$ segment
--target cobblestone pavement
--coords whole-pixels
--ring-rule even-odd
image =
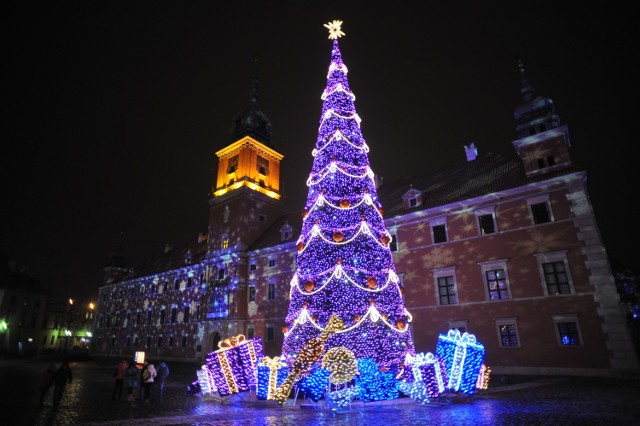
[[[29,360],[5,360],[0,360],[0,391],[1,411],[0,424],[21,426],[32,425],[199,425],[365,425],[369,426],[386,425],[543,425],[640,425],[640,380],[636,378],[613,379],[591,378],[512,378],[512,385],[490,384],[490,389],[475,396],[470,401],[445,401],[421,405],[408,398],[390,401],[366,403],[354,402],[350,409],[334,413],[321,404],[315,406],[291,400],[281,408],[274,401],[258,401],[251,395],[245,395],[244,399],[236,397],[221,401],[203,401],[199,395],[187,396],[185,387],[195,379],[196,365],[169,363],[172,372],[166,383],[164,400],[130,405],[125,400],[113,402],[111,398],[115,362],[108,363],[91,361],[71,363],[75,380],[68,386],[58,411],[52,411],[51,407],[38,407],[39,394],[37,388],[41,375],[50,361],[41,359]]]

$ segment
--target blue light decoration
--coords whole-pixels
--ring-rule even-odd
[[[257,379],[258,381],[256,394],[258,399],[265,400],[273,400],[276,388],[284,382],[290,371],[289,367],[278,357],[271,358],[269,357],[265,357],[258,363],[257,370]]]
[[[399,397],[398,386],[398,382],[393,373],[389,371],[379,371],[379,367],[373,359],[358,359],[358,365],[359,375],[356,376],[355,385],[357,392],[356,397],[364,402],[394,399]]]
[[[479,374],[484,361],[485,353],[485,349],[483,345],[476,341],[475,335],[466,332],[461,335],[458,329],[448,330],[447,335],[440,334],[438,339],[436,351],[436,357],[441,358],[445,366],[448,376],[446,387],[449,390],[466,394],[474,394],[476,391],[476,385]]]
[[[335,411],[341,410],[347,407],[356,396],[357,390],[353,387],[347,387],[347,388],[330,392],[326,392],[324,396],[327,403],[332,410]]]
[[[310,370],[307,376],[303,377],[296,385],[302,393],[304,397],[314,402],[319,401],[323,396],[325,391],[329,385],[329,377],[331,373],[329,370],[322,368],[319,364],[315,364]]]
[[[301,234],[297,243],[297,268],[290,284],[290,302],[286,318],[283,355],[289,365],[293,365],[295,357],[308,341],[321,334],[333,314],[338,315],[345,325],[327,340],[325,349],[343,346],[352,351],[357,359],[372,359],[379,367],[394,368],[403,362],[406,353],[416,353],[409,325],[412,319],[404,304],[402,287],[396,272],[390,245],[391,237],[385,226],[372,170],[369,164],[368,149],[360,128],[360,119],[354,107],[355,96],[350,89],[337,38],[333,42],[326,87],[322,96],[323,103],[317,139],[313,152],[313,166],[307,181],[309,188]]]

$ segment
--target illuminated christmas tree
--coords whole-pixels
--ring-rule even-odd
[[[355,96],[350,90],[347,77],[348,70],[342,60],[337,38],[345,34],[340,29],[340,20],[325,25],[329,30],[333,46],[326,88],[322,96],[323,104],[312,169],[307,182],[309,190],[305,208],[305,217],[297,247],[297,269],[291,283],[290,304],[286,319],[283,353],[290,363],[309,340],[320,335],[332,315],[337,315],[345,325],[325,342],[325,350],[340,346],[350,349],[358,359],[372,359],[381,367],[390,367],[401,362],[407,352],[415,353],[409,325],[411,317],[404,305],[402,287],[396,272],[390,245],[391,237],[385,227],[372,170],[369,165],[368,148],[363,137],[354,104]]]

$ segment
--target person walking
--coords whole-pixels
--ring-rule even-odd
[[[145,366],[142,371],[142,377],[144,393],[144,402],[149,403],[151,395],[152,386],[157,373],[153,363],[149,362]]]
[[[120,402],[123,389],[124,375],[128,365],[126,360],[122,360],[117,366],[113,375],[115,382],[115,386],[112,395],[112,401],[115,401],[117,396],[117,400]]]
[[[52,391],[53,380],[56,369],[55,364],[49,364],[48,368],[44,371],[39,388],[40,392],[41,392],[39,404],[37,405],[41,406],[44,405],[46,398],[50,404],[51,400],[51,396],[50,395]]]
[[[128,395],[127,399],[130,404],[135,402],[133,391],[134,388],[138,386],[139,370],[136,365],[134,361],[130,361],[128,366],[124,374],[124,381],[127,388]]]
[[[165,380],[169,374],[169,369],[164,359],[161,359],[159,364],[156,370],[157,372],[157,376],[155,380],[158,384],[159,394],[159,401],[162,401],[163,397],[164,384]]]
[[[65,361],[55,372],[53,378],[54,387],[53,404],[53,410],[57,410],[63,395],[65,388],[67,384],[72,382],[72,372],[68,362]]]

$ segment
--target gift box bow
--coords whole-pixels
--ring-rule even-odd
[[[410,354],[406,354],[405,360],[405,364],[410,365],[413,367],[419,367],[428,364],[434,364],[436,361],[436,357],[430,352],[426,353],[419,353],[414,356]]]
[[[245,342],[246,340],[244,335],[238,335],[223,340],[218,343],[218,347],[221,349],[229,349],[239,345]]]
[[[468,344],[475,345],[477,341],[475,335],[465,332],[461,335],[459,329],[452,329],[448,331],[447,338],[456,342],[460,344]]]

